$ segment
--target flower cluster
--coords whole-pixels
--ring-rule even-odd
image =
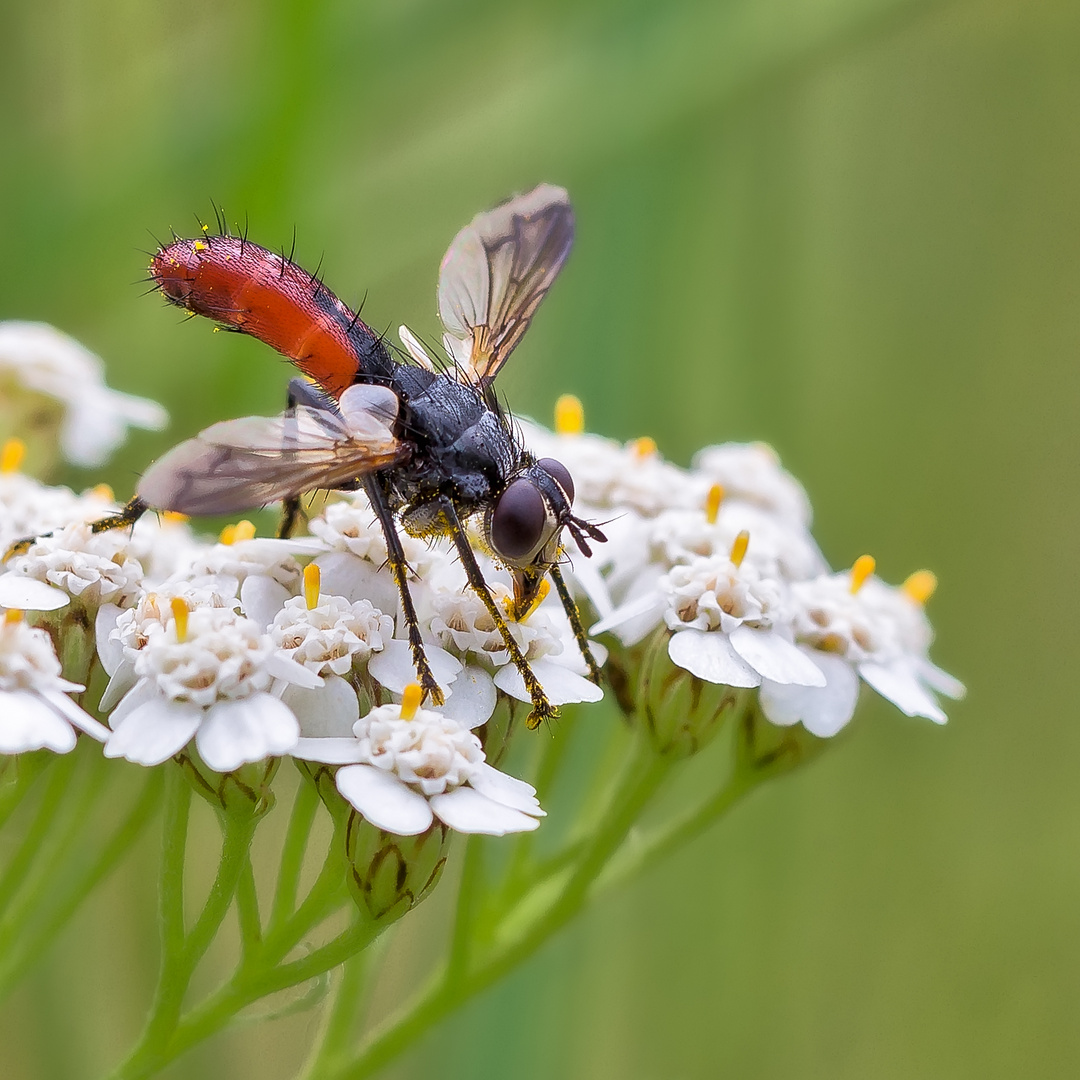
[[[215,542],[198,537],[183,519],[145,517],[133,531],[95,532],[90,523],[115,509],[112,493],[101,487],[81,494],[46,486],[19,473],[19,443],[9,442],[0,455],[0,518],[6,543],[39,533],[35,542],[20,544],[0,574],[0,695],[5,699],[0,753],[46,748],[67,751],[79,731],[102,741],[107,756],[151,767],[176,757],[215,775],[290,756],[332,777],[337,797],[376,829],[405,836],[451,827],[462,832],[502,834],[536,828],[542,814],[533,788],[496,770],[485,758],[486,724],[507,731],[521,703],[531,701],[524,680],[487,605],[467,586],[467,579],[450,542],[402,537],[426,656],[446,701],[422,708],[406,626],[379,521],[363,493],[337,493],[308,522],[308,535],[289,540],[261,538],[247,521],[228,527]],[[923,606],[935,583],[926,571],[894,589],[875,577],[873,559],[833,574],[809,532],[810,505],[803,489],[766,445],[715,445],[700,453],[689,470],[663,460],[651,439],[622,444],[584,433],[579,405],[571,398],[560,403],[555,434],[526,423],[523,434],[535,455],[562,460],[575,478],[576,514],[601,523],[608,538],[591,559],[566,551],[566,575],[586,614],[592,635],[612,649],[611,671],[655,686],[660,662],[682,679],[723,688],[720,712],[752,693],[754,703],[773,725],[801,724],[816,736],[833,736],[853,717],[861,680],[908,714],[944,721],[935,692],[959,697],[962,687],[928,660],[931,633]],[[508,630],[553,704],[596,701],[603,691],[590,680],[570,619],[555,593]],[[509,574],[488,555],[476,554],[497,603],[512,610]],[[80,697],[97,664],[109,681],[98,706],[107,728],[85,712]],[[153,416],[132,406],[129,420],[149,423]],[[43,348],[57,342],[39,330],[29,334]],[[609,651],[600,641],[590,643],[601,662]],[[670,694],[668,708],[682,708],[683,698]],[[19,613],[36,612],[32,629]]]

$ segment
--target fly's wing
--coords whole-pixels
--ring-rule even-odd
[[[470,379],[484,383],[494,378],[528,327],[535,312],[565,262],[573,242],[574,218],[566,190],[543,184],[532,191],[477,216],[453,240],[441,264],[438,294],[439,314],[446,330],[444,342],[448,351]]]
[[[149,468],[138,484],[137,495],[151,507],[193,515],[228,514],[288,498],[318,488],[331,489],[400,460],[407,451],[393,433],[398,398],[384,386],[351,386],[343,396],[341,414],[307,407],[272,418],[248,417],[218,423],[172,449]]]

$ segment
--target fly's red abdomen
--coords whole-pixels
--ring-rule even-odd
[[[169,302],[256,337],[294,362],[305,373],[336,398],[354,382],[367,353],[381,348],[376,335],[315,278],[283,256],[237,237],[207,236],[203,238],[178,240],[158,251],[151,260],[150,273]]]

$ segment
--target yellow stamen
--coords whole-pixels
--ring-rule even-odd
[[[937,581],[936,575],[931,570],[920,570],[911,574],[904,582],[902,588],[905,593],[917,604],[924,605],[936,591]]]
[[[305,567],[303,574],[305,602],[308,610],[314,610],[318,605],[321,583],[321,576],[320,569],[314,562]]]
[[[872,555],[864,554],[857,558],[852,566],[851,575],[850,591],[853,595],[858,593],[870,576],[874,573],[876,566],[876,561]]]
[[[716,482],[709,488],[705,502],[705,512],[709,524],[715,524],[717,519],[719,510],[725,495],[724,487]]]
[[[556,433],[564,435],[577,435],[584,432],[584,412],[582,402],[573,394],[563,394],[558,399],[555,406],[554,423]]]
[[[7,624],[14,624],[22,621],[25,613],[19,609],[10,609],[4,612],[4,622]]]
[[[750,536],[748,530],[742,530],[736,537],[732,545],[730,553],[730,560],[736,567],[740,567],[745,557],[749,544]]]
[[[7,474],[17,472],[25,456],[26,446],[22,439],[11,437],[4,442],[0,454],[0,473]]]
[[[190,520],[189,515],[173,511],[163,511],[162,516],[163,520],[169,523],[183,523]]]
[[[91,489],[89,494],[96,499],[107,502],[115,502],[115,494],[111,486],[106,483],[100,483]]]
[[[638,459],[643,460],[656,456],[658,449],[655,440],[647,436],[630,441],[627,445],[630,450]]]
[[[414,682],[407,685],[403,691],[400,714],[402,720],[412,720],[420,706],[423,698],[423,691],[420,685]]]
[[[186,601],[180,597],[173,597],[170,604],[175,621],[177,642],[182,643],[186,640],[190,610]]]
[[[253,538],[255,534],[255,526],[247,519],[225,526],[219,535],[219,542],[225,545],[230,545]]]

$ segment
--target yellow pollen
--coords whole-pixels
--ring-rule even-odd
[[[253,538],[255,534],[255,526],[248,520],[244,519],[239,522],[225,526],[219,535],[219,542],[225,545],[230,545]]]
[[[627,444],[632,453],[640,460],[645,460],[655,456],[658,451],[656,441],[647,435],[631,441]]]
[[[222,529],[219,535],[219,542],[224,545],[231,545],[235,542],[236,524],[229,524]]]
[[[730,560],[736,567],[740,567],[745,557],[749,544],[750,536],[748,530],[742,530],[736,537],[732,545],[730,553]]]
[[[4,612],[4,622],[7,624],[14,624],[22,621],[24,616],[23,610],[18,609],[10,609]]]
[[[927,602],[936,590],[937,584],[936,574],[929,570],[919,570],[910,575],[903,584],[902,589],[914,602],[923,605]]]
[[[90,490],[90,495],[102,501],[111,502],[115,502],[115,494],[111,486],[105,483],[100,483]]]
[[[724,487],[716,482],[709,487],[705,502],[705,512],[709,524],[715,524],[717,519],[719,510],[725,495]]]
[[[6,440],[0,450],[0,473],[9,474],[17,472],[25,456],[26,446],[23,441],[15,436]]]
[[[876,566],[876,560],[870,554],[864,554],[857,558],[852,566],[851,575],[850,591],[853,595],[858,593],[870,576],[874,573]]]
[[[209,245],[202,241],[195,241],[193,245],[193,250],[196,252],[201,252],[205,251],[209,249]]]
[[[314,610],[318,605],[321,583],[321,576],[320,569],[314,562],[305,567],[303,574],[305,602],[308,610]]]
[[[571,394],[563,394],[557,400],[554,413],[554,424],[556,433],[564,435],[577,435],[584,432],[584,413],[583,406],[579,398]]]
[[[205,224],[201,224],[201,228],[204,234],[208,234],[209,232],[209,226]]]
[[[186,601],[180,597],[173,597],[170,603],[175,622],[177,643],[182,643],[186,641],[190,609]]]
[[[162,519],[169,523],[183,523],[189,521],[189,515],[173,511],[164,511],[162,515]]]
[[[403,691],[400,714],[402,720],[412,720],[415,716],[418,709],[423,699],[423,691],[420,685],[414,682],[407,685]]]

